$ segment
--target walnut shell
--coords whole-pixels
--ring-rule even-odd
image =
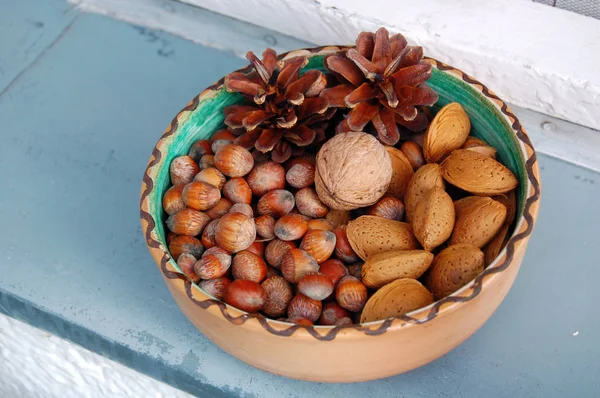
[[[316,191],[321,201],[330,208],[338,210],[350,210],[371,205],[377,202],[388,189],[392,175],[392,166],[390,157],[383,145],[372,135],[360,132],[349,132],[336,135],[324,144],[317,155],[315,179]]]

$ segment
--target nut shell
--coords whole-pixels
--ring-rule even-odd
[[[227,277],[223,276],[223,277],[216,278],[208,280],[203,280],[198,283],[199,287],[207,293],[217,299],[222,300],[224,297],[232,281]]]
[[[454,185],[474,195],[491,196],[505,193],[512,190],[517,187],[518,183],[517,179],[511,171],[499,162],[485,155],[465,149],[454,150],[442,163],[442,174],[445,180]]]
[[[308,297],[314,300],[321,301],[327,298],[334,290],[334,285],[329,276],[319,272],[312,272],[304,275],[298,283],[298,291]]]
[[[248,218],[253,219],[254,215],[253,209],[250,205],[243,203],[234,203],[230,209],[229,213],[240,213],[246,215]]]
[[[314,322],[318,320],[321,314],[322,302],[314,300],[300,293],[298,293],[290,302],[287,311],[289,318],[304,318]]]
[[[231,266],[231,256],[228,254],[209,254],[203,256],[194,266],[194,271],[197,276],[202,279],[212,279],[224,276]]]
[[[272,190],[285,188],[285,170],[281,164],[271,161],[255,165],[254,167],[248,176],[247,181],[254,195],[261,196]]]
[[[257,210],[260,215],[270,215],[275,218],[279,218],[289,213],[294,208],[295,202],[294,195],[289,191],[281,189],[277,189],[268,192],[260,198],[257,204]]]
[[[275,224],[274,231],[275,236],[280,239],[286,241],[291,241],[301,239],[308,229],[308,218],[300,214],[287,214],[279,219]]]
[[[188,155],[197,163],[199,163],[201,159],[204,155],[214,155],[211,148],[211,144],[209,140],[199,140],[194,142],[190,148]]]
[[[413,170],[416,170],[424,165],[425,161],[421,147],[417,143],[413,141],[406,141],[401,145],[400,149],[413,168]]]
[[[404,199],[408,184],[414,173],[413,167],[402,151],[393,147],[387,146],[385,148],[390,157],[392,166],[392,175],[387,193],[400,199]]]
[[[455,210],[452,198],[441,188],[435,187],[426,193],[416,207],[411,224],[413,227],[414,234],[425,250],[431,251],[446,241],[451,236],[455,223]]]
[[[289,283],[298,283],[306,273],[315,272],[319,271],[319,266],[313,257],[304,250],[293,248],[286,253],[281,262],[280,268],[283,276]]]
[[[366,304],[361,314],[360,322],[364,323],[376,321],[404,315],[408,313],[433,303],[433,296],[421,283],[414,279],[405,278],[394,281],[384,286],[373,294]]]
[[[232,275],[235,280],[240,279],[251,280],[260,283],[266,278],[267,270],[267,266],[261,257],[247,250],[240,251],[233,258],[231,267],[232,269]]]
[[[170,187],[165,193],[163,197],[163,208],[168,215],[172,215],[182,210],[186,207],[182,197],[182,192],[185,186],[186,185],[181,184]]]
[[[496,235],[503,225],[506,218],[507,211],[505,206],[499,202],[487,197],[470,196],[459,200],[454,203],[456,211],[456,221],[452,235],[450,240],[450,244],[457,244],[462,243],[471,244],[480,248],[487,244]]]
[[[312,186],[315,181],[315,171],[316,169],[314,164],[307,160],[302,160],[295,163],[287,172],[285,176],[285,179],[289,185],[296,189],[300,189]]]
[[[350,244],[347,235],[346,226],[336,228],[333,232],[336,236],[335,251],[335,256],[342,261],[346,263],[352,263],[357,261],[361,258],[355,253]]]
[[[367,214],[369,215],[381,217],[392,220],[401,221],[404,219],[404,205],[402,201],[396,197],[392,196],[386,196],[382,198],[375,204],[368,209]]]
[[[297,208],[300,213],[309,217],[316,218],[321,218],[326,216],[329,212],[329,208],[322,203],[318,196],[316,192],[313,188],[308,187],[301,189],[296,193],[295,198]]]
[[[208,249],[217,245],[215,238],[216,229],[220,219],[216,219],[211,221],[204,229],[201,236],[201,241],[203,246]]]
[[[352,276],[346,276],[340,280],[336,288],[336,301],[341,307],[349,311],[356,312],[361,311],[367,300],[368,294],[366,286],[358,279]]]
[[[240,213],[228,213],[221,218],[215,233],[215,239],[219,246],[228,251],[234,253],[248,248],[253,243],[256,238],[256,231],[253,220],[245,215]]]
[[[223,196],[229,200],[234,203],[241,203],[250,204],[252,200],[252,191],[249,186],[247,182],[242,178],[232,178],[224,184],[223,189]]]
[[[260,284],[249,280],[234,280],[229,286],[223,300],[228,304],[243,311],[249,312],[251,313],[260,311],[263,307],[266,301],[267,297],[265,290]]]
[[[229,144],[220,148],[215,154],[214,161],[217,168],[225,175],[232,178],[245,176],[251,171],[254,165],[254,159],[248,150],[239,145]]]
[[[292,289],[289,283],[281,276],[270,276],[262,284],[267,296],[267,298],[262,311],[268,316],[272,318],[280,317],[285,315],[289,304],[293,296]]]
[[[336,135],[323,145],[317,155],[316,164],[315,181],[316,191],[321,201],[328,207],[338,210],[350,210],[371,205],[378,201],[387,190],[392,176],[392,162],[384,146],[372,135],[359,132],[349,132]]]
[[[352,217],[351,212],[346,210],[340,210],[330,209],[325,218],[333,224],[334,228],[337,228],[344,225],[348,224]]]
[[[272,216],[268,215],[262,215],[254,219],[257,233],[261,238],[266,239],[273,239],[275,236],[274,230],[276,221]]]
[[[171,163],[170,168],[170,176],[172,185],[187,184],[191,182],[196,174],[201,170],[198,165],[190,156],[179,156],[174,159]]]
[[[427,276],[426,284],[437,300],[444,298],[467,284],[484,270],[484,254],[480,249],[472,245],[466,244],[459,244],[449,246],[436,255]]]
[[[393,250],[406,250],[417,249],[419,245],[417,240],[410,225],[403,222],[395,221],[373,216],[362,216],[348,223],[347,232],[348,239],[352,248],[361,259],[366,260],[372,255],[381,252]]]
[[[211,220],[209,216],[202,212],[195,210],[186,208],[168,217],[166,224],[170,231],[176,234],[181,235],[196,236],[200,234],[204,228]]]
[[[424,157],[428,163],[435,163],[439,161],[456,149],[461,148],[467,139],[471,126],[469,118],[461,105],[455,102],[446,105],[439,111],[431,122],[425,135],[423,149]]]
[[[334,230],[333,223],[330,221],[326,219],[313,219],[308,221],[308,230],[319,230],[332,231]]]
[[[328,302],[323,305],[322,311],[321,315],[319,319],[319,324],[332,326],[333,325],[344,325],[352,323],[351,316],[350,312],[344,309],[335,302]]]
[[[228,213],[233,205],[233,203],[228,199],[222,197],[214,206],[204,212],[214,220],[219,218]]]
[[[187,253],[182,253],[177,259],[177,265],[180,267],[182,271],[188,278],[194,282],[198,282],[199,276],[195,274],[194,270],[194,266],[198,260],[196,257],[191,254]]]
[[[181,254],[186,253],[190,254],[197,258],[201,257],[204,251],[204,246],[202,242],[195,237],[183,235],[173,238],[168,244],[171,255],[173,259],[177,259]]]
[[[200,181],[196,181],[188,184],[183,188],[182,195],[183,200],[187,207],[196,210],[203,211],[209,209],[217,204],[221,197],[221,192],[213,185]]]
[[[306,251],[310,255],[319,263],[326,261],[333,253],[336,247],[336,236],[333,232],[321,230],[311,230],[306,233],[301,243],[300,248]]]
[[[210,184],[214,186],[218,189],[221,190],[223,186],[226,181],[226,178],[220,171],[213,167],[209,167],[200,171],[194,178],[194,181],[199,181],[204,182]]]
[[[362,266],[362,281],[367,287],[371,288],[378,289],[395,280],[405,278],[417,279],[426,271],[433,261],[434,255],[427,251],[423,250],[394,250],[376,254],[370,257]]]
[[[429,190],[435,187],[445,188],[445,183],[442,174],[441,166],[437,164],[427,164],[417,170],[409,182],[407,188],[404,200],[406,215],[406,220],[410,222],[418,204]]]
[[[214,155],[208,155],[208,154],[201,157],[199,164],[200,168],[203,169],[216,166],[215,165],[214,160]]]
[[[331,280],[335,286],[344,276],[348,275],[348,270],[341,261],[334,259],[330,259],[320,264],[319,268],[319,272],[324,274],[328,276]]]
[[[268,264],[277,269],[279,269],[282,261],[284,257],[288,252],[290,250],[297,247],[297,246],[294,242],[284,241],[277,239],[272,239],[267,245],[265,249],[265,259],[267,260]]]

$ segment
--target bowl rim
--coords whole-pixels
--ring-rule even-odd
[[[369,335],[374,336],[406,327],[417,326],[454,311],[463,304],[477,297],[485,286],[493,283],[511,264],[515,254],[522,250],[532,232],[537,216],[541,191],[539,169],[536,153],[529,137],[518,119],[506,103],[484,85],[472,77],[458,69],[429,57],[423,58],[434,67],[463,81],[476,90],[498,109],[510,127],[517,141],[525,167],[527,184],[523,214],[517,221],[512,235],[503,249],[492,263],[473,280],[452,294],[427,306],[401,316],[367,323],[338,326],[327,326],[323,325],[305,326],[271,319],[259,314],[250,314],[230,306],[206,293],[190,281],[174,267],[172,259],[166,247],[161,244],[156,235],[156,221],[150,212],[149,197],[156,186],[152,177],[153,172],[165,166],[161,149],[172,139],[177,129],[198,106],[201,101],[212,98],[223,87],[224,77],[194,97],[175,117],[154,148],[143,177],[140,199],[140,215],[143,233],[149,250],[162,273],[165,281],[199,307],[237,326],[258,329],[283,337],[297,336],[325,341],[331,341],[341,333],[345,336]],[[300,56],[310,57],[344,51],[355,46],[321,46],[290,51],[279,55],[280,60]],[[250,65],[237,71],[248,72]],[[300,330],[304,330],[309,333],[295,333]]]

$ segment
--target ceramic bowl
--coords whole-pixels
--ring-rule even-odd
[[[173,158],[187,153],[190,146],[195,140],[209,138],[213,132],[223,127],[223,107],[243,101],[240,95],[225,92],[222,79],[198,95],[176,116],[153,150],[143,181],[141,192],[141,224],[147,245],[177,304],[193,324],[212,341],[227,352],[245,362],[266,371],[298,379],[329,382],[353,382],[375,379],[398,374],[423,365],[447,353],[469,337],[486,322],[507,294],[517,274],[537,217],[540,194],[539,170],[535,152],[529,138],[515,115],[502,100],[481,83],[457,69],[433,59],[427,59],[434,67],[428,85],[440,94],[434,112],[452,100],[461,103],[470,117],[472,125],[472,134],[486,141],[498,150],[498,158],[519,178],[518,199],[518,216],[511,238],[496,260],[477,278],[455,293],[429,306],[400,317],[367,324],[335,327],[321,326],[306,327],[267,319],[261,315],[245,313],[211,297],[185,278],[167,249],[161,199],[169,184],[169,165]],[[300,55],[310,57],[305,69],[322,68],[325,54],[345,49],[331,46],[295,51],[282,55],[285,59]]]

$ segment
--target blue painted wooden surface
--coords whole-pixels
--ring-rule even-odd
[[[600,246],[600,215],[596,205],[600,192],[600,175],[542,156],[543,194],[540,218],[521,271],[511,292],[492,319],[468,341],[441,359],[407,374],[372,382],[349,385],[327,385],[285,379],[251,368],[218,349],[193,327],[175,305],[143,242],[138,219],[138,198],[142,174],[154,144],[173,116],[198,92],[229,71],[244,65],[245,61],[223,52],[199,46],[170,36],[101,17],[66,11],[53,29],[54,40],[47,39],[35,55],[10,64],[13,83],[0,97],[1,144],[0,149],[0,260],[0,310],[66,338],[184,390],[203,396],[288,397],[397,396],[597,396],[600,391],[600,345],[596,344],[600,331],[597,251]],[[26,4],[6,9],[4,0],[0,0],[4,12],[0,18],[19,24],[38,12]],[[6,54],[21,47],[17,42],[28,35],[0,35],[0,57],[6,66]],[[53,2],[54,11],[41,14],[57,16],[67,10],[61,2]],[[61,36],[59,32],[77,17],[75,23]]]

